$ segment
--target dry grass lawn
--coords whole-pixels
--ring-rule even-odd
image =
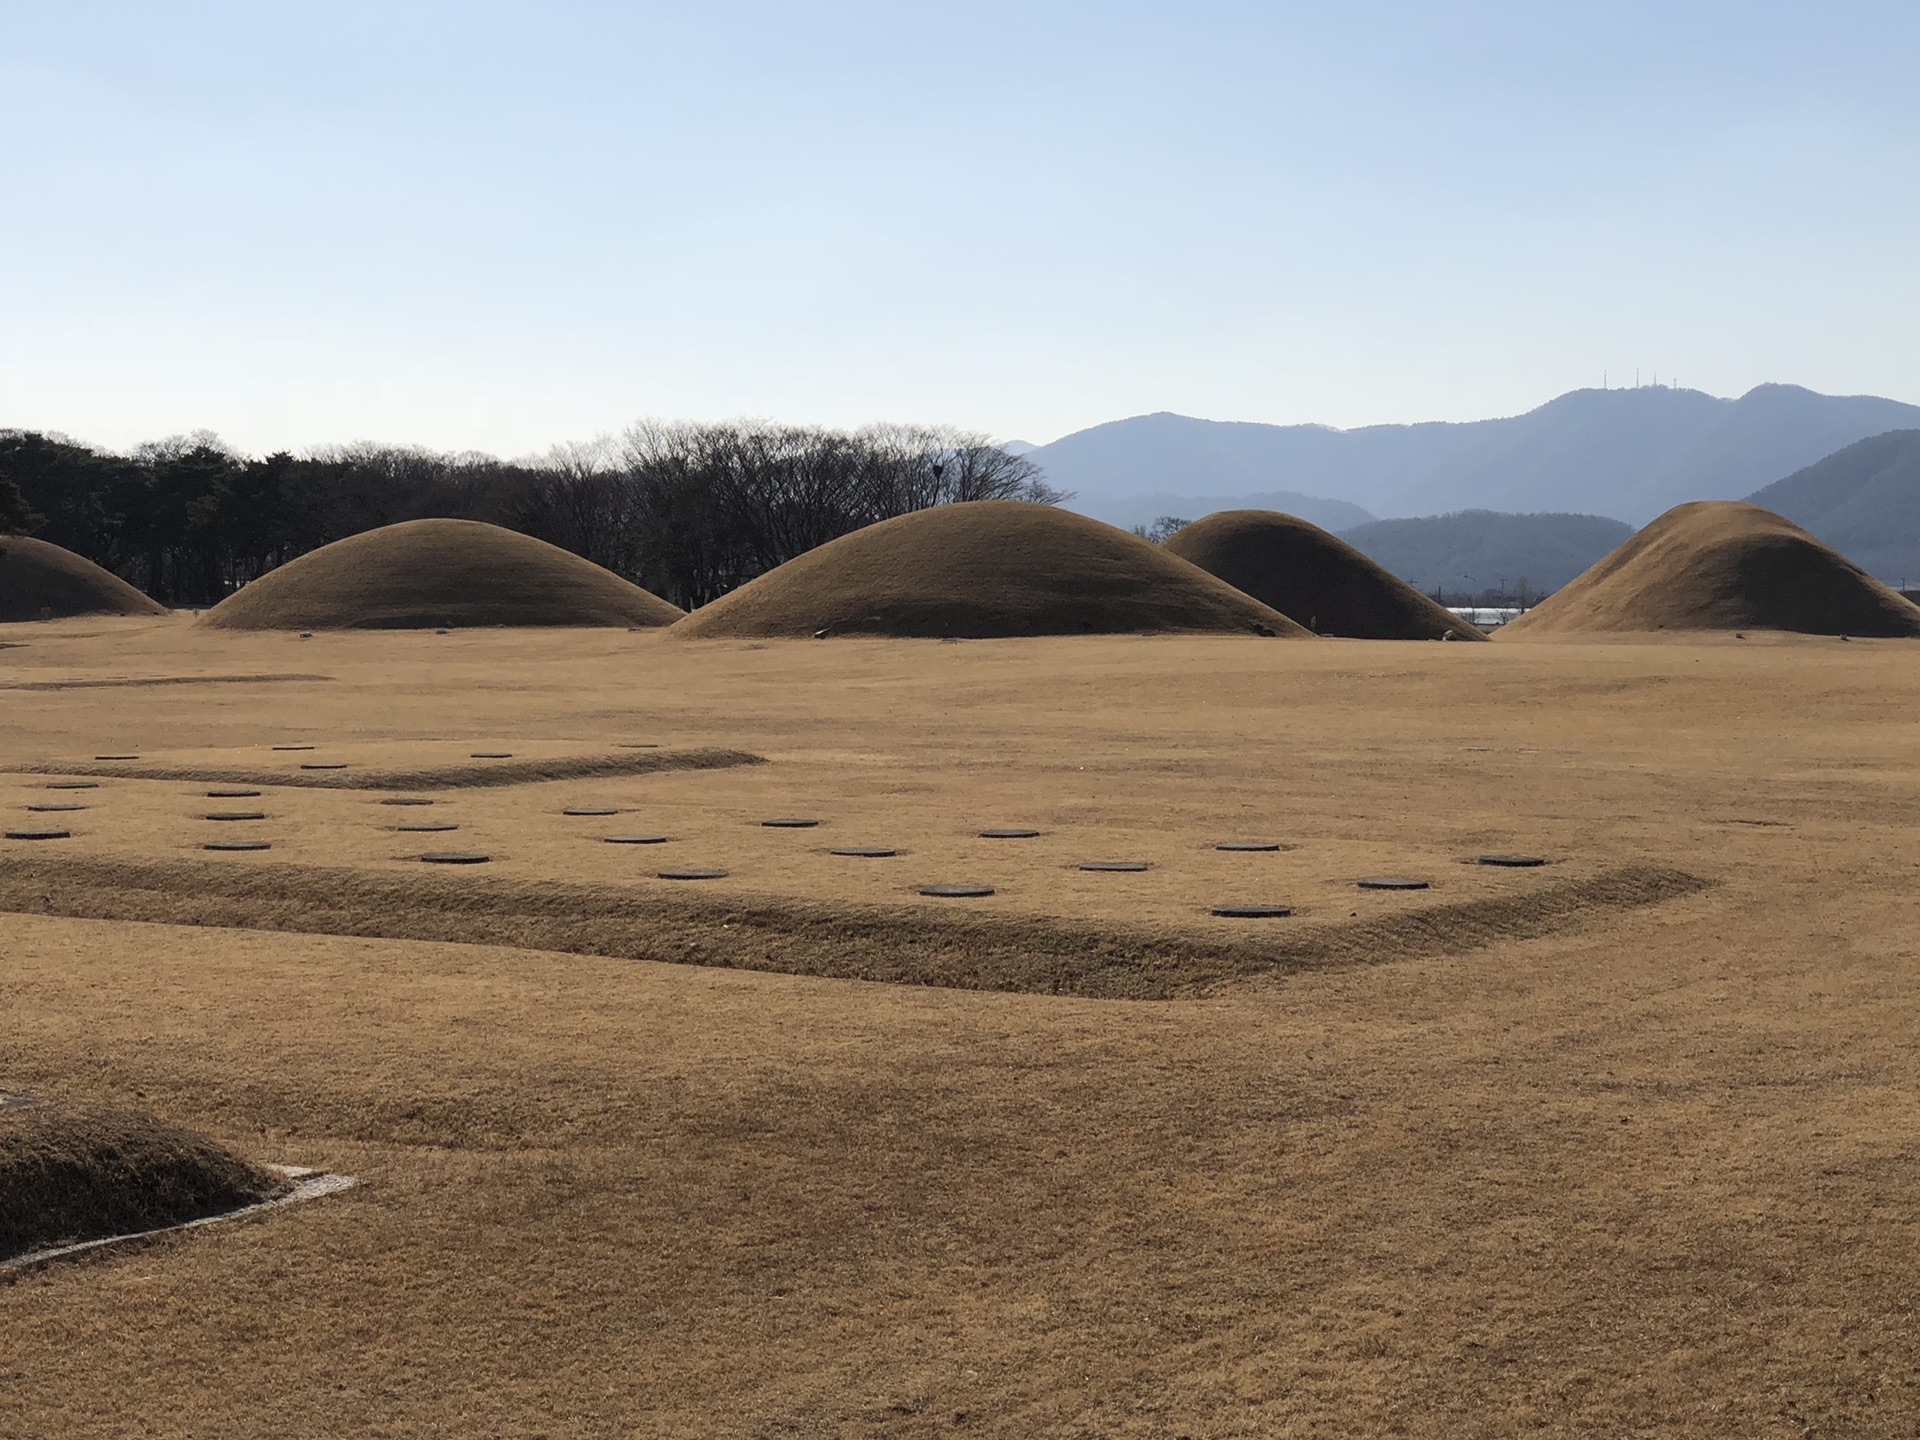
[[[675,862],[724,865],[716,895],[743,903],[936,907],[912,891],[926,878],[984,879],[1006,923],[1214,936],[1213,898],[1291,902],[1289,926],[1332,927],[1640,866],[1686,871],[1711,887],[1540,933],[1248,974],[1176,1000],[1121,1000],[889,984],[473,944],[0,913],[0,1087],[147,1111],[267,1162],[331,1166],[366,1182],[345,1195],[0,1284],[0,1436],[1015,1436],[1911,1436],[1920,1432],[1920,1032],[1919,646],[1815,639],[1468,645],[1218,638],[702,643],[628,632],[226,635],[173,619],[0,626],[0,800],[10,827],[50,792],[23,767],[117,752],[269,765],[323,752],[355,764],[463,763],[476,749],[573,756],[635,742],[753,751],[769,765],[435,793],[435,807],[383,812],[368,793],[265,788],[274,863],[401,879],[422,871],[387,825],[447,814],[497,858],[447,883],[659,888],[654,854],[598,844],[596,826],[671,832]],[[104,778],[66,841],[28,842],[35,864],[256,864],[258,855],[201,856],[205,784]],[[1495,872],[1460,863],[1492,849],[1550,856],[1545,872]],[[1384,871],[1432,879],[1430,893],[1361,894],[1352,879]],[[1076,860],[1151,860],[1146,875],[1083,875]],[[1040,827],[1037,842],[977,842],[984,824]],[[898,844],[892,861],[825,856],[842,843]],[[1212,851],[1238,837],[1294,846],[1266,857]],[[798,812],[820,830],[767,831],[758,819]],[[612,821],[560,816],[579,802],[618,805]]]

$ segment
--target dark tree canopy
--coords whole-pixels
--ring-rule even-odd
[[[0,429],[0,531],[27,530],[103,565],[168,604],[206,606],[281,563],[334,540],[405,520],[440,517],[481,519],[508,526],[573,551],[685,607],[698,605],[819,544],[890,516],[963,499],[1019,499],[1051,504],[1065,497],[1046,484],[1037,466],[971,433],[941,427],[877,426],[854,432],[753,422],[702,424],[642,422],[616,437],[556,447],[540,458],[519,461],[366,442],[257,457],[242,456],[205,431],[143,444],[127,455],[103,452],[55,434]]]

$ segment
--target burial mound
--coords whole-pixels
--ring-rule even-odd
[[[208,613],[204,623],[233,629],[296,630],[519,626],[665,626],[682,617],[679,608],[576,555],[526,535],[481,522],[457,519],[422,519],[379,528],[329,544],[278,567],[229,596]]]
[[[1920,635],[1920,609],[1781,516],[1742,501],[1709,501],[1684,504],[1668,511],[1541,604],[1501,628],[1499,635],[1525,637],[1581,633],[1767,629],[1818,634],[1900,637]]]
[[[1190,564],[1120,529],[1052,506],[1016,501],[977,501],[934,507],[877,523],[807,552],[690,615],[674,627],[674,633],[696,638],[867,635],[939,638],[975,638],[1145,631],[1238,633],[1304,637],[1308,632],[1283,615]]]
[[[1162,549],[1193,564],[1321,635],[1371,639],[1485,639],[1482,633],[1339,538],[1305,520],[1279,512],[1246,509],[1217,512],[1182,528],[1164,542]]]
[[[0,1260],[63,1244],[166,1227],[263,1200],[284,1186],[281,1179],[242,1160],[205,1138],[137,1114],[50,1102],[0,1107]]]
[[[165,615],[165,608],[122,579],[89,560],[58,545],[26,537],[0,535],[0,623],[88,615]]]

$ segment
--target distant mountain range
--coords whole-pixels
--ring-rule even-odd
[[[1265,509],[1291,514],[1336,533],[1373,521],[1373,514],[1352,503],[1287,491],[1268,491],[1241,494],[1191,495],[1157,492],[1090,504],[1077,497],[1066,504],[1068,508],[1125,528],[1150,525],[1164,516],[1192,520],[1217,511],[1233,509]]]
[[[1076,492],[1070,508],[1124,525],[1239,505],[1284,509],[1338,530],[1360,521],[1329,522],[1310,512],[1308,506],[1340,501],[1378,516],[1400,517],[1470,510],[1588,513],[1639,525],[1684,500],[1742,498],[1851,444],[1889,431],[1920,429],[1920,407],[1877,397],[1835,397],[1788,385],[1761,385],[1734,401],[1669,387],[1571,391],[1521,416],[1472,422],[1373,426],[1356,429],[1211,421],[1163,413],[1102,424],[1027,451],[1054,485]]]
[[[1905,429],[1859,441],[1746,497],[1795,522],[1881,580],[1894,585],[1920,584],[1920,429]]]
[[[1343,532],[1342,537],[1385,568],[1424,592],[1474,597],[1479,603],[1492,603],[1495,595],[1539,597],[1565,584],[1632,535],[1629,525],[1607,517],[1571,514],[1517,514],[1472,510],[1445,515],[1375,521]]]

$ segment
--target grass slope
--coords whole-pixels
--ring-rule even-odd
[[[983,501],[935,507],[875,524],[806,553],[693,613],[673,633],[694,638],[872,634],[901,637],[968,638],[1135,632],[1208,632],[1305,636],[1308,632],[1284,616],[1171,554],[1115,527],[1054,507],[1013,501]]]
[[[1480,631],[1391,574],[1345,541],[1298,517],[1269,511],[1243,509],[1214,513],[1182,529],[1163,543],[1163,549],[1196,565],[1320,634],[1364,639],[1485,639]]]
[[[677,607],[578,556],[531,537],[480,521],[424,518],[354,535],[300,556],[240,589],[209,611],[202,622],[216,628],[286,630],[507,626],[666,626],[682,616]]]
[[[1614,632],[1758,629],[1884,637],[1920,635],[1920,610],[1792,523],[1755,505],[1721,500],[1678,506],[1646,527],[1580,577],[1500,630],[1501,637]]]

